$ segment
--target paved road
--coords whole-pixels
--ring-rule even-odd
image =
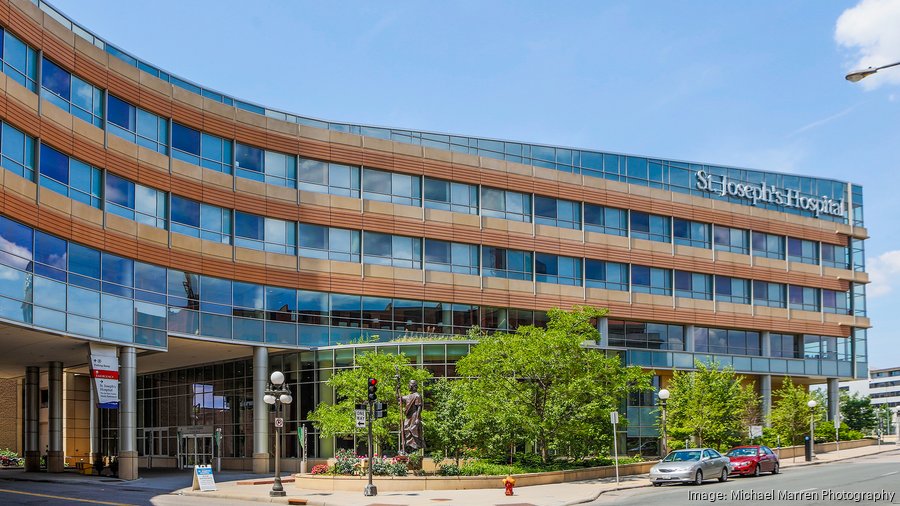
[[[643,506],[689,504],[744,504],[789,505],[854,504],[900,504],[900,450],[887,453],[827,464],[787,468],[776,476],[764,475],[758,478],[730,478],[727,483],[708,482],[701,486],[670,485],[657,488],[644,488],[605,493],[590,505],[638,505]],[[861,495],[867,494],[884,493],[881,497]],[[764,494],[772,494],[773,498],[765,497]]]
[[[253,502],[182,496],[169,494],[164,490],[135,486],[131,484],[115,483],[56,483],[15,481],[3,479],[0,475],[0,505],[43,505],[52,506],[75,505],[81,506],[100,505],[114,506],[137,505],[172,506],[188,505],[209,506],[231,506],[257,504]]]

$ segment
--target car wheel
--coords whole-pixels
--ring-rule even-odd
[[[727,466],[724,466],[721,473],[720,477],[718,479],[719,482],[723,482],[727,481],[728,477],[728,470]]]
[[[757,464],[754,469],[753,477],[759,477],[760,475],[760,465]]]
[[[703,479],[703,474],[701,470],[697,470],[694,480],[693,484],[698,486],[702,485]]]
[[[779,474],[779,465],[780,464],[776,463],[773,468],[772,473],[773,475],[778,474]]]
[[[654,487],[658,487],[661,486],[661,483],[657,482],[652,482],[652,484]]]

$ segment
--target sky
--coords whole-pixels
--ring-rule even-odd
[[[829,0],[733,2],[685,1],[572,1],[562,2],[461,0],[448,2],[346,0],[342,2],[210,0],[134,2],[111,0],[53,0],[56,7],[104,39],[172,73],[239,98],[294,113],[329,120],[570,146],[848,180],[864,186],[867,267],[873,281],[868,290],[870,367],[900,366],[898,339],[900,288],[900,197],[900,67],[885,70],[853,85],[843,77],[850,70],[900,61],[900,0],[863,0],[858,3]]]

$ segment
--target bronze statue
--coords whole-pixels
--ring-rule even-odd
[[[409,384],[410,394],[397,398],[403,408],[404,418],[401,430],[403,442],[403,450],[409,449],[415,451],[424,448],[424,436],[421,415],[423,407],[423,398],[418,392],[418,384],[416,380],[410,380]]]

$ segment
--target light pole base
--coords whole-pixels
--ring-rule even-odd
[[[377,487],[373,484],[367,484],[365,487],[364,491],[364,495],[367,496],[377,496]]]
[[[270,490],[269,495],[271,497],[285,497],[286,495],[286,491],[284,490]]]

